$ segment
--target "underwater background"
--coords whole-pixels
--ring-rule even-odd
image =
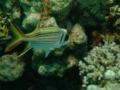
[[[120,90],[120,0],[0,0],[0,90]],[[10,23],[12,22],[17,29],[21,30],[24,34],[28,34],[35,31],[36,29],[40,30],[44,28],[48,29],[50,27],[59,27],[66,30],[69,37],[69,43],[68,43],[57,48],[51,48],[49,55],[45,58],[46,53],[45,49],[38,48],[38,49],[33,48],[24,52],[24,50],[28,43],[26,42],[12,43],[16,45],[11,47],[12,50],[8,52],[5,52],[6,48],[10,44],[13,39],[18,39],[13,33],[12,29]],[[19,57],[22,52],[23,52],[23,55]],[[16,36],[18,36],[17,32]]]

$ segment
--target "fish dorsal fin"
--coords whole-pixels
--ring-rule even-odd
[[[49,55],[50,51],[50,49],[44,49],[45,53],[45,58]]]
[[[38,21],[37,25],[34,31],[33,32],[39,31],[38,30],[40,27],[40,21]]]
[[[26,53],[31,49],[33,48],[29,45],[31,44],[28,44],[26,47],[18,57],[20,57]]]

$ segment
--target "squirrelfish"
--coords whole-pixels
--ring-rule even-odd
[[[36,29],[32,32],[28,34],[25,34],[18,29],[13,23],[10,23],[10,26],[11,30],[15,37],[7,46],[5,49],[5,52],[9,52],[10,51],[14,48],[19,44],[24,41],[28,42],[28,44],[21,54],[20,55],[20,56],[24,54],[32,48],[37,49],[44,49],[45,51],[45,57],[47,57],[49,53],[51,48],[56,48],[60,47],[69,43],[68,34],[66,29],[59,28],[58,26],[45,27],[43,28],[36,27]]]

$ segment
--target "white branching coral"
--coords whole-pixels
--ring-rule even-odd
[[[86,86],[91,84],[102,85],[104,86],[106,83],[110,81],[111,83],[114,82],[119,82],[120,74],[119,76],[120,68],[120,48],[118,44],[117,46],[114,42],[110,43],[106,42],[105,43],[103,46],[99,46],[95,47],[89,52],[87,57],[86,57],[82,60],[80,60],[79,65],[79,67],[80,73],[79,73],[83,81],[83,86],[86,87]]]

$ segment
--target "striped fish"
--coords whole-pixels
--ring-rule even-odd
[[[44,49],[45,51],[45,57],[47,57],[49,53],[51,48],[56,48],[60,47],[69,43],[68,34],[66,29],[62,29],[56,26],[55,27],[51,27],[39,28],[38,27],[32,32],[28,34],[25,34],[23,33],[17,28],[16,27],[13,23],[10,23],[11,30],[15,37],[7,46],[5,49],[5,52],[9,52],[10,51],[14,48],[19,44],[24,41],[28,42],[28,44],[24,50],[19,56],[21,56],[31,49],[31,48],[38,49]]]

